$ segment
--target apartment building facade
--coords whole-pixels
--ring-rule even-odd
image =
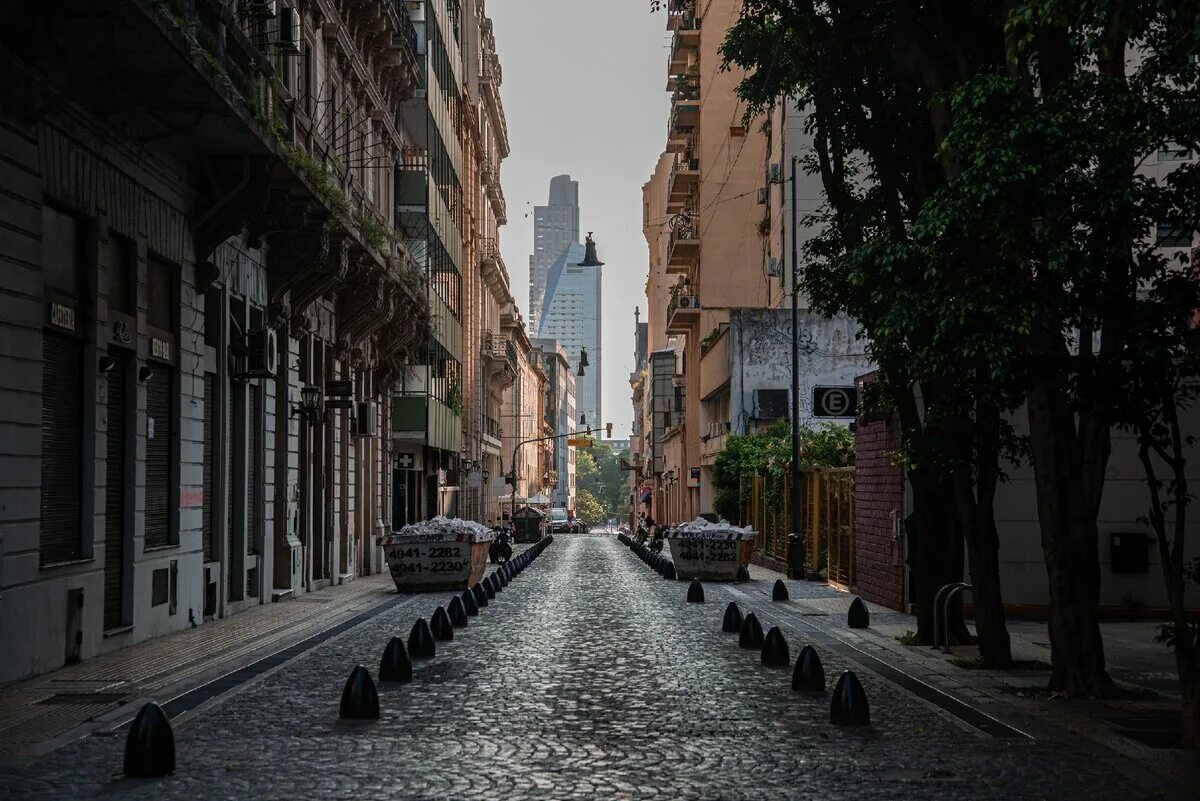
[[[60,60],[64,41],[91,47],[97,33],[87,8],[70,4],[51,11],[27,3],[0,11],[0,216],[9,235],[0,244],[0,429],[0,627],[6,647],[0,655],[0,681],[9,681],[380,569],[374,534],[390,525],[389,387],[427,338],[429,307],[417,261],[394,230],[394,154],[411,145],[392,114],[420,83],[416,31],[404,9],[383,1],[348,7],[318,0],[243,6],[211,0],[121,4],[108,8],[111,46],[95,49],[86,63]],[[97,87],[92,76],[129,72],[163,77]]]

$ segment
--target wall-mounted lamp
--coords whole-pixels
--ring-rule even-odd
[[[305,386],[300,389],[301,401],[292,405],[292,416],[300,415],[304,421],[312,425],[320,419],[321,413],[322,394],[320,388],[315,386]]]
[[[138,381],[141,383],[147,383],[154,375],[154,370],[148,366],[144,365],[138,369]]]
[[[117,362],[113,357],[107,356],[101,356],[98,361],[98,372],[103,375],[108,373],[115,369]]]

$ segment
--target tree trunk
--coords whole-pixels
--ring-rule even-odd
[[[1011,647],[1002,598],[998,556],[999,542],[994,520],[984,520],[985,515],[976,513],[973,527],[967,532],[966,538],[974,605],[977,641],[984,666],[993,669],[1004,669],[1012,667]]]
[[[1040,532],[1048,576],[1050,603],[1049,635],[1053,668],[1049,689],[1063,691],[1071,698],[1102,697],[1114,694],[1116,687],[1107,673],[1098,616],[1100,582],[1097,516],[1109,448],[1108,424],[1100,416],[1081,411],[1077,424],[1076,415],[1063,400],[1066,391],[1051,382],[1037,381],[1029,391],[1028,410]]]
[[[921,644],[932,645],[934,628],[934,602],[937,592],[947,584],[962,581],[964,560],[962,537],[953,513],[951,489],[945,483],[920,470],[913,470],[907,474],[913,490],[913,524],[908,529],[912,589],[917,605],[917,637]],[[949,626],[951,644],[968,643],[972,640],[963,622],[961,596],[950,607]]]
[[[1193,641],[1190,647],[1176,646],[1175,651],[1182,699],[1181,708],[1181,746],[1200,749],[1200,652]]]

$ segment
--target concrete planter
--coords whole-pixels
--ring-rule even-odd
[[[739,528],[727,523],[710,523],[701,519],[670,530],[666,537],[678,578],[683,579],[697,578],[705,580],[736,581],[739,567],[748,563],[756,533],[750,528]]]
[[[494,532],[472,521],[454,520],[440,517],[426,522],[409,525],[399,531],[380,537],[378,543],[384,550],[390,571],[398,590],[403,593],[462,590],[474,585],[483,577]]]

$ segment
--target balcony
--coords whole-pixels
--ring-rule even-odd
[[[693,66],[698,64],[700,37],[700,20],[692,13],[668,16],[668,25],[674,32],[668,69],[671,75],[683,75]]]
[[[668,183],[669,204],[683,204],[696,192],[700,179],[700,169],[699,160],[693,157],[692,151],[687,151],[677,155],[673,163]]]
[[[480,239],[478,249],[481,272],[484,283],[497,298],[505,297],[509,291],[510,280],[496,240],[490,237]]]
[[[680,215],[671,232],[668,249],[668,256],[666,270],[668,274],[685,274],[691,272],[699,258],[700,252],[700,234],[696,227],[696,223],[693,212],[684,211]]]
[[[502,428],[498,420],[492,417],[486,417],[484,420],[481,435],[482,444],[484,453],[494,456],[501,456],[502,448],[503,433]]]
[[[689,284],[680,284],[672,288],[670,300],[667,307],[666,324],[666,334],[686,334],[700,319],[700,306],[698,294],[695,287]]]
[[[509,337],[490,331],[484,331],[481,346],[481,356],[484,363],[487,382],[492,392],[500,393],[512,386],[518,376],[519,364],[516,347]]]
[[[710,423],[706,433],[701,438],[701,466],[710,466],[714,464],[717,457],[725,447],[728,439],[730,424],[726,421],[718,423]]]
[[[700,120],[701,98],[698,86],[687,85],[675,90],[672,97],[671,121],[669,128],[669,137],[685,136],[693,132],[699,124]]]

